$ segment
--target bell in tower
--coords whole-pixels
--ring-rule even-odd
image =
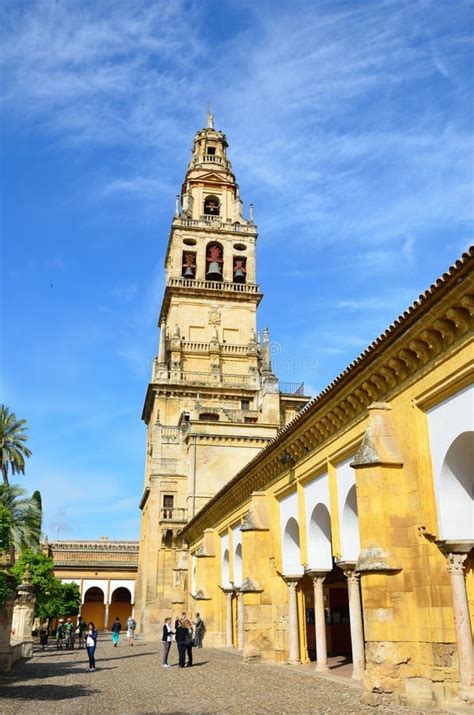
[[[195,252],[183,252],[182,271],[182,275],[184,278],[193,279],[195,278],[196,267]]]
[[[212,281],[222,281],[223,277],[222,273],[223,255],[223,250],[219,243],[213,243],[208,245],[206,253],[206,279]]]
[[[245,257],[238,257],[234,258],[233,267],[233,281],[236,283],[246,283],[246,261]]]

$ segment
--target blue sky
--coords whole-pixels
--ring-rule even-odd
[[[259,232],[258,279],[265,294],[258,323],[270,326],[276,368],[284,381],[304,380],[316,394],[472,243],[472,3],[464,0],[357,0],[180,2],[131,0],[3,2],[0,12],[2,69],[2,350],[1,399],[30,424],[31,457],[22,484],[43,493],[46,535],[63,538],[138,538],[146,429],[139,419],[158,335],[156,324],[163,287],[163,259],[174,204],[189,158],[194,132],[205,124],[206,101],[211,100],[217,126],[228,134],[229,152],[245,204],[253,200]]]

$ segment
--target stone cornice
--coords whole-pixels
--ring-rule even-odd
[[[138,553],[139,549],[139,541],[111,541],[107,540],[101,541],[72,541],[48,542],[45,545],[51,553],[56,554],[63,552],[101,552]]]
[[[275,438],[230,481],[215,496],[181,532],[187,542],[192,543],[205,528],[215,524],[222,516],[247,500],[253,491],[262,489],[289,468],[280,461],[281,454],[286,453],[292,458],[290,468],[308,453],[321,447],[346,429],[367,417],[367,407],[374,402],[388,401],[402,389],[428,372],[447,355],[448,350],[459,349],[472,340],[471,326],[474,309],[472,266],[474,255],[474,247],[454,265],[327,387],[302,410]]]

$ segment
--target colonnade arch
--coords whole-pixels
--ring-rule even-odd
[[[96,628],[100,630],[104,628],[105,620],[105,595],[103,590],[95,585],[86,590],[81,609],[81,616],[87,623],[91,621],[95,624]]]
[[[474,474],[473,470],[474,458],[474,432],[467,431],[460,434],[452,441],[445,454],[440,471],[439,487],[440,491],[439,498],[440,519],[443,539],[474,539]]]

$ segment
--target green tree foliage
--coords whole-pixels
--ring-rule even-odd
[[[0,520],[2,535],[5,540],[6,546],[3,550],[10,549],[18,550],[26,549],[38,549],[41,531],[41,510],[38,504],[38,498],[31,498],[26,495],[26,490],[16,485],[10,485],[0,484]],[[3,536],[8,529],[8,537]]]
[[[44,620],[48,618],[73,616],[78,614],[80,602],[80,593],[78,585],[74,583],[63,583],[53,575],[53,559],[44,553],[31,550],[24,550],[11,570],[19,583],[22,579],[26,565],[29,565],[31,580],[36,598],[35,615]]]
[[[8,552],[10,550],[11,542],[11,535],[13,524],[13,516],[10,510],[0,501],[0,554]]]
[[[13,475],[19,473],[24,474],[25,468],[25,458],[31,457],[31,452],[26,446],[26,442],[28,438],[26,434],[27,426],[26,420],[20,419],[4,405],[0,405],[0,466],[4,485],[8,486],[9,483],[8,476],[9,469]]]

